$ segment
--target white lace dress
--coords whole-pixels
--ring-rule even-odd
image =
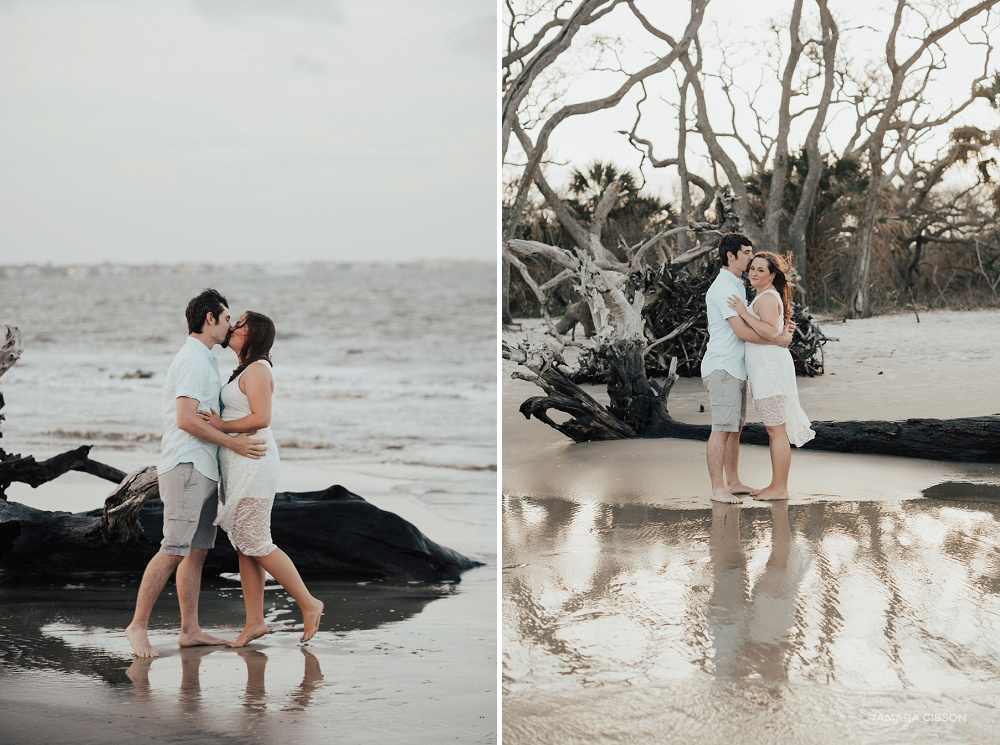
[[[277,448],[271,429],[267,427],[257,431],[252,438],[266,440],[267,456],[256,460],[238,455],[228,448],[220,448],[221,481],[218,513],[215,523],[225,530],[234,546],[247,556],[265,556],[275,550],[270,534],[270,517],[280,470],[280,462]],[[239,389],[239,381],[245,370],[237,378],[223,386],[221,396],[223,410],[221,416],[225,422],[248,416],[251,412],[247,396]],[[263,359],[251,364],[268,364]]]
[[[790,444],[800,447],[816,436],[810,425],[810,420],[800,406],[793,360],[788,349],[775,345],[757,344],[746,342],[745,347],[745,362],[752,397],[757,411],[766,426],[786,425],[786,431]],[[779,302],[778,323],[782,323],[784,316],[783,303],[779,294],[773,288],[757,295],[748,307],[751,314],[759,320],[759,315],[752,309],[756,301],[765,295],[772,294]]]

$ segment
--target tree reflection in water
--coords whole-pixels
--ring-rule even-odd
[[[543,690],[568,692],[589,687],[664,684],[707,674],[717,680],[762,681],[774,687],[809,683],[861,691],[960,691],[972,684],[995,680],[1000,672],[1000,527],[997,504],[912,500],[759,505],[673,510],[654,505],[579,503],[567,499],[506,496],[504,507],[504,676],[507,695]]]

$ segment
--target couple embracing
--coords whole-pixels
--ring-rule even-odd
[[[707,462],[712,485],[712,501],[740,504],[742,495],[749,494],[759,500],[783,500],[788,498],[787,484],[791,459],[791,444],[801,447],[815,436],[808,418],[799,405],[793,361],[788,349],[795,327],[790,321],[792,310],[792,287],[788,278],[789,262],[772,252],[753,252],[751,240],[738,232],[722,235],[719,245],[720,272],[706,294],[709,340],[701,366],[702,379],[711,399],[712,430],[707,447]],[[743,484],[738,475],[739,439],[745,422],[748,396],[753,398],[755,407],[768,433],[772,473],[771,484],[757,491]],[[745,271],[757,293],[748,306],[742,275]]]
[[[186,313],[189,336],[169,367],[164,384],[162,407],[164,431],[157,471],[159,491],[163,506],[163,539],[158,553],[150,560],[142,578],[133,619],[124,633],[137,657],[158,657],[147,636],[151,610],[174,571],[181,616],[179,646],[244,645],[268,632],[263,612],[265,570],[296,600],[303,614],[303,642],[316,634],[324,604],[309,593],[290,558],[270,541],[270,516],[280,468],[278,453],[270,425],[274,386],[270,354],[276,327],[268,317],[248,310],[232,326],[226,297],[208,288],[188,303]],[[203,632],[197,617],[202,568],[209,550],[214,547],[218,526],[223,528],[237,552],[246,612],[245,628],[231,643]],[[239,364],[223,387],[213,348],[217,345],[234,350]]]

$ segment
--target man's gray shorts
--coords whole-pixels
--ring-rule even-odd
[[[745,424],[747,409],[747,381],[738,379],[724,370],[718,369],[702,378],[703,383],[708,391],[711,409],[713,432],[737,432]]]
[[[190,463],[181,463],[158,476],[159,491],[164,507],[163,537],[160,552],[176,556],[188,556],[192,548],[205,550],[214,548],[217,528],[213,523],[217,514],[217,482],[203,475]]]

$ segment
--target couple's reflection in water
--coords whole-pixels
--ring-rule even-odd
[[[709,634],[714,648],[713,666],[715,677],[722,679],[760,679],[766,682],[779,683],[787,680],[787,656],[793,649],[791,636],[794,630],[798,592],[811,560],[804,547],[793,544],[789,522],[787,501],[768,504],[771,515],[771,550],[764,569],[752,584],[740,536],[741,505],[714,503],[709,538],[709,550],[714,576],[712,595],[706,613]]]
[[[242,648],[235,651],[245,664],[247,676],[241,702],[244,709],[251,713],[263,713],[280,701],[268,695],[265,678],[268,656],[265,652],[255,649]],[[203,706],[200,675],[202,662],[205,657],[220,650],[203,647],[180,649],[181,679],[177,700],[186,714],[201,713]],[[282,711],[291,712],[304,711],[312,702],[312,696],[324,678],[318,658],[307,649],[299,647],[304,659],[303,677],[298,686],[287,692],[280,702]],[[154,694],[149,681],[149,670],[158,658],[135,658],[126,673],[138,698],[149,700]]]

